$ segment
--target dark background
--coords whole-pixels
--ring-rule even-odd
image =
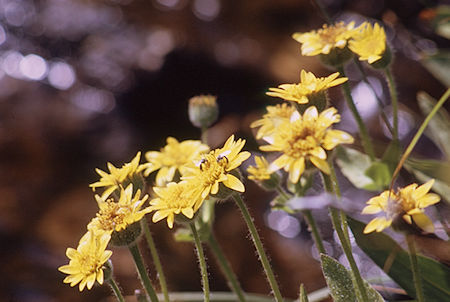
[[[210,131],[210,145],[220,146],[231,133],[247,139],[247,150],[258,150],[248,125],[263,113],[264,107],[278,102],[264,95],[268,87],[297,82],[301,68],[326,77],[332,72],[321,66],[317,58],[300,56],[300,45],[290,37],[294,31],[304,32],[321,27],[326,21],[313,1],[288,0],[276,1],[174,0],[0,0],[0,301],[100,301],[111,295],[107,286],[81,292],[61,282],[65,276],[56,269],[67,262],[65,251],[67,247],[75,247],[87,223],[96,213],[96,204],[89,184],[99,179],[93,168],[106,169],[107,160],[118,166],[128,161],[139,151],[158,150],[169,135],[180,139],[198,139],[199,131],[190,125],[187,115],[187,100],[196,94],[207,93],[217,95],[220,108],[220,118]],[[406,141],[422,118],[415,102],[417,91],[424,90],[437,99],[446,89],[420,63],[421,54],[449,47],[448,40],[435,34],[430,23],[431,9],[445,1],[387,1],[371,0],[357,1],[327,0],[322,2],[333,19],[361,22],[366,19],[383,22],[395,55],[393,70],[398,86],[402,112],[406,114],[403,137]],[[248,181],[246,199],[259,227],[284,296],[296,299],[300,283],[304,283],[309,293],[325,286],[318,263],[313,257],[311,240],[300,216],[293,220],[280,213],[268,219],[270,196]],[[246,291],[267,294],[269,290],[240,215],[231,202],[218,205],[215,228],[218,237]],[[175,242],[164,223],[152,225],[171,291],[201,291],[200,278],[192,244]],[[128,250],[114,249],[115,274],[125,293],[130,296],[139,285]],[[368,126],[380,145],[389,140],[382,131],[375,107],[363,107],[370,92],[361,85],[359,91],[354,90],[356,102],[366,110]],[[208,255],[212,291],[228,291],[213,258]],[[318,211],[328,248],[339,258],[340,252],[335,245],[325,212]],[[378,72],[368,71],[382,98],[388,101],[386,84]],[[342,129],[356,131],[351,116],[343,112]],[[340,90],[331,89],[332,104],[342,109]],[[360,258],[364,275],[376,273],[367,260]],[[348,68],[352,87],[359,83],[355,67]],[[354,201],[362,205],[367,199],[361,192]],[[439,157],[438,150],[427,148],[427,154]],[[284,218],[287,225],[279,225]]]

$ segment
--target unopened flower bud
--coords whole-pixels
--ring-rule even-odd
[[[128,226],[127,228],[120,231],[114,231],[111,235],[111,242],[110,240],[111,245],[116,246],[129,246],[134,243],[138,240],[142,232],[141,233],[141,228],[140,221],[137,221]]]
[[[201,95],[192,97],[189,101],[189,105],[188,110],[189,118],[193,125],[199,128],[207,128],[213,124],[217,120],[219,111],[217,106],[216,97],[211,95]]]

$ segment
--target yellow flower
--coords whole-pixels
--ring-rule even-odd
[[[196,167],[191,167],[188,174],[183,178],[191,181],[197,185],[201,190],[201,196],[204,200],[210,194],[217,194],[219,191],[219,185],[220,183],[233,190],[240,192],[244,192],[245,188],[241,181],[235,176],[230,173],[241,165],[241,163],[250,157],[250,153],[246,151],[240,152],[245,144],[245,140],[239,139],[235,142],[233,134],[226,142],[222,148],[216,149],[203,156]]]
[[[257,180],[261,181],[270,179],[270,177],[273,172],[269,170],[269,165],[265,157],[261,156],[255,156],[255,162],[256,166],[250,166],[246,169],[249,174],[248,178],[253,180]]]
[[[332,49],[336,48],[343,49],[347,45],[347,41],[351,38],[354,32],[354,21],[346,25],[343,21],[330,26],[325,24],[322,29],[305,33],[294,33],[292,37],[298,42],[302,43],[301,50],[303,56],[314,56],[320,54],[329,54]]]
[[[166,187],[154,187],[153,189],[158,197],[150,201],[150,211],[156,211],[152,218],[155,223],[167,217],[167,224],[169,228],[173,228],[175,214],[182,214],[188,218],[191,219],[203,201],[200,190],[193,182],[182,181],[178,183],[172,182],[168,183]]]
[[[178,170],[182,177],[185,173],[185,165],[192,162],[194,160],[200,155],[209,151],[209,147],[197,140],[186,140],[179,143],[174,137],[167,137],[167,145],[159,151],[150,151],[145,154],[145,156],[149,163],[145,165],[146,169],[143,175],[147,176],[154,171],[159,170],[156,177],[156,182],[157,186],[163,186],[168,182],[172,181],[177,170]]]
[[[365,22],[355,30],[356,32],[353,37],[349,42],[349,49],[359,56],[359,60],[364,61],[368,61],[369,65],[381,59],[386,50],[386,35],[384,30],[377,22],[373,27],[369,22]]]
[[[278,86],[278,88],[269,88],[270,92],[265,93],[268,95],[281,98],[288,101],[292,101],[296,102],[300,104],[305,104],[309,102],[308,98],[313,97],[319,93],[323,93],[329,88],[344,83],[349,79],[345,77],[337,78],[340,74],[338,72],[334,73],[327,77],[321,78],[316,78],[312,72],[307,72],[304,70],[302,70],[300,76],[300,83],[296,84],[283,84]]]
[[[378,196],[372,198],[366,203],[368,204],[362,211],[363,214],[375,214],[380,212],[384,212],[384,216],[375,218],[365,226],[364,233],[369,233],[374,231],[379,232],[392,225],[392,223],[401,218],[409,224],[413,222],[422,229],[428,232],[434,232],[434,227],[432,222],[428,216],[424,213],[424,209],[429,206],[440,202],[440,197],[436,194],[432,193],[428,193],[434,182],[434,178],[426,183],[418,187],[415,183],[403,188],[399,188],[397,192],[391,191],[385,191]]]
[[[284,153],[270,164],[270,171],[276,171],[282,168],[289,173],[289,180],[293,183],[297,183],[305,168],[305,160],[308,160],[323,172],[329,174],[330,172],[328,164],[326,160],[327,155],[325,150],[331,150],[341,143],[353,143],[351,135],[343,131],[330,129],[331,125],[340,121],[340,117],[335,108],[329,108],[319,114],[316,107],[311,106],[305,110],[303,116],[296,112],[293,113],[290,120],[281,124],[277,127],[272,135],[263,138],[270,144],[259,148],[264,151],[278,151]]]
[[[132,182],[136,178],[140,177],[140,173],[144,168],[144,166],[139,164],[141,153],[142,152],[138,152],[136,156],[132,160],[130,163],[125,163],[121,168],[117,168],[108,161],[107,166],[109,170],[109,174],[97,168],[96,171],[101,177],[100,181],[94,183],[89,186],[94,190],[99,187],[105,187],[105,190],[102,194],[102,198],[104,199],[111,195],[114,191],[119,189],[121,186],[125,186]]]
[[[263,118],[255,121],[249,126],[252,128],[260,127],[256,135],[256,139],[260,139],[264,136],[271,134],[278,125],[284,120],[288,120],[292,114],[296,109],[292,106],[286,103],[281,104],[277,104],[276,106],[266,106],[267,113],[263,115]]]
[[[103,284],[104,279],[103,268],[103,264],[111,257],[112,252],[106,249],[107,246],[110,239],[110,235],[106,233],[101,234],[97,237],[92,231],[88,231],[81,239],[76,250],[72,248],[68,248],[66,251],[66,255],[70,260],[69,264],[59,267],[58,270],[69,275],[62,281],[65,283],[69,283],[72,287],[79,283],[79,291],[82,291],[86,287],[91,290],[96,280],[99,284]]]
[[[92,230],[98,232],[105,232],[110,234],[115,231],[119,232],[125,229],[130,225],[142,219],[145,214],[150,212],[149,207],[141,210],[142,206],[148,198],[146,194],[142,199],[140,189],[133,195],[133,185],[131,184],[125,189],[121,188],[119,201],[117,202],[112,198],[105,200],[97,195],[95,197],[97,201],[99,208],[98,212],[88,225],[88,230]]]

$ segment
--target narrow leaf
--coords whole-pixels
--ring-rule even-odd
[[[439,146],[444,153],[450,158],[450,114],[445,110],[442,106],[430,122],[426,131],[427,136],[429,136],[437,146]],[[438,101],[423,91],[417,94],[417,98],[419,106],[425,116],[429,114]],[[448,71],[450,72],[450,68]]]
[[[450,52],[446,51],[442,51],[430,56],[426,56],[422,59],[422,63],[427,70],[432,74],[443,84],[447,87],[450,87]]]

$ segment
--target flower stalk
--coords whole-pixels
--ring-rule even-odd
[[[107,281],[112,290],[115,295],[117,299],[117,301],[121,302],[125,302],[125,300],[117,283],[114,279],[112,277]]]
[[[216,258],[222,271],[224,274],[228,282],[230,287],[237,296],[240,302],[244,302],[246,301],[244,293],[240,285],[238,280],[231,267],[222,250],[213,233],[212,232],[208,238],[208,244]]]
[[[329,208],[329,210],[332,221],[333,226],[337,234],[342,246],[345,255],[350,265],[351,270],[354,277],[352,281],[354,282],[357,297],[358,301],[362,302],[369,301],[365,285],[352,253],[351,245],[342,227],[343,223],[341,218],[345,218],[345,216],[341,215],[337,209],[333,208]],[[333,193],[333,187],[332,182],[329,176],[324,173],[322,173],[325,188],[328,192]]]
[[[410,262],[411,264],[411,268],[413,275],[413,280],[416,292],[416,296],[417,302],[425,302],[423,294],[422,285],[419,269],[418,265],[415,245],[414,238],[412,235],[405,235],[408,246]]]
[[[316,247],[319,253],[319,255],[322,254],[327,254],[318,228],[314,218],[310,210],[303,210],[302,212],[309,226],[311,232],[313,236]]]
[[[363,121],[361,116],[358,111],[354,102],[348,82],[344,82],[342,88],[346,102],[354,117],[357,123],[362,144],[365,151],[372,161],[375,159],[375,152],[366,127]],[[339,66],[337,69],[340,74],[344,77],[346,77],[345,72],[343,66]]]
[[[239,194],[233,194],[233,198],[240,210],[246,223],[250,233],[261,262],[267,277],[269,283],[276,301],[281,302],[283,301],[281,294],[269,261],[264,249],[262,242],[257,231],[256,227],[250,214],[242,198]]]
[[[389,65],[388,67],[384,69],[384,72],[387,80],[391,98],[392,111],[393,117],[393,139],[396,140],[398,139],[398,101],[396,85],[391,71]]]
[[[162,293],[163,293],[164,299],[165,302],[170,302],[169,297],[165,275],[163,270],[162,267],[159,255],[157,251],[156,246],[154,241],[146,219],[144,218],[141,223],[144,233],[153,261],[155,268],[157,272],[160,285]]]
[[[135,263],[138,273],[139,277],[144,288],[151,301],[152,302],[159,302],[158,298],[149,278],[146,268],[143,261],[142,256],[136,243],[134,243],[128,246],[128,247]]]
[[[190,227],[194,240],[195,245],[196,247],[197,255],[201,272],[202,279],[202,283],[204,295],[204,300],[205,302],[209,302],[210,300],[210,293],[208,275],[206,261],[203,250],[202,244],[194,223],[189,223]]]

